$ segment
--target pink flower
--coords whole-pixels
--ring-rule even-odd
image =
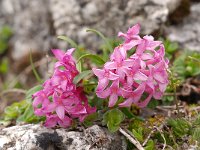
[[[118,100],[118,96],[121,96],[121,89],[119,87],[119,80],[115,80],[110,87],[102,91],[97,91],[97,96],[101,98],[107,98],[109,95],[109,105],[107,106],[112,107],[113,107],[117,101]]]
[[[131,106],[132,103],[137,104],[145,90],[145,84],[143,83],[139,85],[138,84],[134,91],[132,91],[132,89],[127,90],[123,89],[122,90],[122,96],[125,98],[127,98],[124,102],[119,104],[120,107],[127,107]]]
[[[124,44],[122,44],[124,49],[129,50],[135,46],[139,44],[140,44],[141,40],[140,36],[138,35],[140,30],[140,26],[141,25],[137,24],[136,25],[128,29],[127,33],[125,34],[121,32],[118,33],[119,38],[120,37],[123,37],[125,40]]]
[[[109,82],[109,80],[115,80],[119,78],[119,76],[115,74],[111,71],[109,71],[105,69],[98,69],[94,68],[92,69],[94,73],[98,78],[99,79],[98,83],[97,90],[104,90],[107,86]]]
[[[48,115],[50,116],[47,115],[45,124],[44,125],[49,128],[55,127],[58,123],[60,126],[65,128],[71,126],[72,122],[72,119],[66,116],[61,120],[58,116],[54,114],[55,115]]]
[[[68,75],[71,75],[71,77],[74,77],[78,74],[78,70],[76,68],[75,60],[73,59],[72,54],[73,53],[75,49],[73,48],[69,49],[65,54],[62,50],[56,49],[57,50],[52,50],[53,53],[58,60],[58,62],[56,62],[55,67],[55,69],[60,69],[60,67],[64,67],[66,71],[68,71],[71,73]]]
[[[124,54],[122,51],[125,51],[127,50],[123,50],[121,51],[121,49],[120,47],[116,47],[114,50],[113,54],[111,56],[111,60],[113,61],[107,62],[104,66],[104,68],[108,70],[115,70],[115,72],[118,76],[119,75],[120,80],[123,80],[124,79],[126,70],[130,67],[133,66],[133,60],[131,59],[126,59],[126,52],[124,52]]]
[[[147,35],[142,38],[138,35],[140,28],[139,24],[136,25],[130,28],[126,34],[119,32],[118,36],[122,37],[126,40],[122,44],[116,47],[110,57],[110,61],[106,62],[102,70],[100,69],[93,69],[94,74],[98,77],[99,80],[96,92],[97,96],[101,98],[105,98],[109,97],[109,107],[113,107],[116,103],[119,97],[122,97],[126,100],[118,105],[121,107],[129,107],[134,104],[140,107],[144,107],[148,104],[152,97],[159,100],[162,96],[168,84],[168,73],[167,75],[168,61],[164,57],[164,47],[161,41],[154,41],[154,37]],[[129,53],[132,48],[136,49],[135,53],[128,57],[127,58],[127,53]],[[108,75],[112,73],[116,77],[105,76],[105,69]],[[109,87],[110,83],[112,85]],[[142,98],[146,96],[146,98]]]
[[[39,91],[34,94],[33,95],[33,100],[34,98],[33,104],[32,104],[36,115],[41,116],[45,115],[46,112],[45,112],[48,107],[47,107],[50,102],[47,95],[46,94],[42,89],[41,91]]]
[[[84,94],[82,88],[76,86],[73,82],[74,77],[78,74],[78,72],[75,65],[76,65],[74,60],[72,56],[74,49],[70,49],[65,53],[60,50],[52,50],[55,56],[58,60],[55,65],[55,70],[52,77],[46,81],[43,85],[43,89],[37,92],[33,96],[33,106],[35,114],[39,116],[46,116],[46,121],[44,125],[48,127],[53,127],[59,125],[62,127],[68,127],[72,124],[73,118],[78,118],[81,122],[84,121],[85,117],[92,113],[96,112],[96,108],[89,106],[87,98]]]

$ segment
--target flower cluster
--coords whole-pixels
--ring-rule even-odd
[[[87,115],[96,111],[96,109],[89,106],[88,103],[87,97],[85,96],[81,87],[77,87],[73,82],[74,77],[79,73],[76,68],[75,62],[72,56],[74,49],[70,49],[65,53],[61,50],[52,50],[53,53],[58,60],[55,65],[55,70],[52,77],[46,81],[43,85],[43,89],[37,92],[33,96],[33,103],[34,113],[38,116],[46,116],[45,126],[49,127],[53,127],[58,124],[63,127],[67,127],[71,125],[73,118],[78,118],[82,122]]]
[[[113,107],[116,103],[120,96],[126,99],[118,105],[121,107],[129,107],[134,104],[140,107],[144,107],[148,104],[152,97],[156,99],[160,99],[164,92],[168,83],[168,73],[167,75],[168,61],[164,57],[165,51],[164,47],[161,41],[154,41],[154,37],[147,35],[142,38],[139,35],[140,26],[141,25],[137,24],[130,28],[126,34],[119,32],[117,36],[122,37],[126,40],[122,44],[115,48],[113,52],[110,57],[110,61],[105,63],[103,69],[99,69],[93,68],[93,72],[98,78],[98,85],[96,91],[97,96],[101,98],[109,98],[109,102],[108,106]],[[128,55],[132,50],[135,50],[135,53]]]

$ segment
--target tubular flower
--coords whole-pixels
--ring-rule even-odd
[[[118,36],[124,38],[124,42],[120,45],[116,47],[110,57],[109,61],[105,63],[103,69],[93,69],[94,74],[99,78],[98,85],[96,91],[97,96],[101,98],[105,98],[109,97],[109,107],[113,107],[116,103],[120,96],[125,100],[118,105],[121,107],[129,107],[134,104],[140,107],[144,107],[148,104],[152,97],[160,100],[168,84],[168,77],[167,70],[169,61],[164,58],[165,50],[164,46],[161,41],[154,41],[153,36],[146,35],[142,39],[139,35],[140,26],[141,25],[137,24],[132,27],[125,33],[119,32]],[[130,54],[130,49],[135,49],[135,53]],[[126,54],[129,53],[130,57]]]
[[[57,50],[52,50],[53,53],[58,60],[55,65],[54,69],[55,69],[53,74],[51,78],[44,82],[43,89],[33,94],[33,103],[34,113],[39,116],[46,116],[46,121],[44,125],[47,127],[53,127],[59,125],[62,127],[68,127],[71,125],[74,118],[78,118],[82,122],[87,115],[92,113],[96,111],[96,109],[89,106],[87,98],[84,94],[82,88],[76,86],[73,82],[74,77],[79,73],[76,67],[75,62],[72,56],[74,49],[70,49],[65,53],[61,50],[55,49]]]

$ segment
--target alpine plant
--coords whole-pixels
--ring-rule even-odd
[[[122,97],[123,101],[117,105],[120,107],[129,107],[133,104],[139,107],[145,107],[152,98],[160,100],[168,84],[168,76],[167,72],[168,66],[168,60],[164,58],[165,52],[165,48],[161,41],[155,41],[152,36],[147,35],[142,38],[138,35],[140,30],[139,24],[132,27],[125,33],[119,32],[117,36],[124,38],[124,42],[118,46],[114,48],[114,50],[110,57],[109,61],[105,63],[102,69],[92,68],[93,72],[98,78],[98,84],[96,90],[97,96],[102,99],[109,98],[108,108],[115,106],[119,98]],[[45,116],[46,120],[44,125],[47,127],[53,127],[58,125],[62,127],[68,127],[72,125],[73,119],[78,119],[81,123],[90,114],[96,112],[96,107],[89,107],[87,96],[84,94],[83,87],[77,86],[73,83],[73,78],[79,74],[79,73],[76,67],[75,61],[72,54],[75,49],[71,48],[65,53],[64,51],[57,49],[52,51],[58,61],[56,63],[54,67],[54,72],[51,78],[45,81],[43,85],[43,89],[33,94],[33,103],[34,113],[38,116]],[[134,49],[134,53],[130,54]]]
[[[58,61],[56,63],[54,68],[54,72],[51,78],[46,81],[43,85],[43,89],[37,92],[33,96],[33,103],[34,113],[38,116],[45,116],[46,120],[44,125],[47,127],[53,127],[59,125],[62,127],[69,127],[72,123],[73,119],[78,118],[80,122],[83,122],[85,117],[90,114],[96,111],[96,108],[89,107],[87,98],[84,94],[82,87],[77,87],[73,82],[74,77],[79,74],[78,70],[76,68],[75,61],[72,56],[72,54],[75,49],[70,49],[65,53],[61,50],[56,49],[52,51]]]
[[[110,56],[110,60],[103,65],[105,66],[101,69],[93,68],[93,72],[98,78],[98,84],[96,89],[96,93],[99,98],[109,98],[108,106],[111,107],[115,106],[120,96],[125,100],[117,105],[120,107],[130,107],[133,103],[139,107],[145,107],[153,97],[155,99],[161,99],[162,96],[168,84],[168,76],[167,72],[168,66],[168,60],[164,58],[165,52],[164,46],[161,41],[154,41],[153,36],[148,35],[141,37],[138,35],[140,30],[140,25],[136,23],[136,25],[128,29],[127,33],[118,32],[118,36],[124,38],[124,42],[118,46],[114,48],[113,52]],[[128,52],[129,54],[131,49],[136,51],[128,57]]]

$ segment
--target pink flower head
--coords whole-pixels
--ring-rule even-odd
[[[123,51],[127,51],[120,46],[115,48],[113,54],[111,56],[111,61],[107,62],[104,66],[105,69],[114,71],[117,75],[119,75],[120,80],[124,80],[126,70],[133,65],[133,60],[131,59],[127,59],[126,56],[126,52]]]
[[[105,90],[101,90],[96,92],[97,96],[101,98],[107,98],[109,95],[109,105],[107,106],[112,107],[113,107],[117,101],[118,100],[118,96],[122,95],[121,94],[121,89],[119,87],[119,80],[114,80],[116,81],[113,81],[112,85],[106,89]]]
[[[94,73],[98,78],[99,79],[98,83],[97,90],[104,90],[107,86],[109,82],[109,80],[115,80],[119,78],[119,76],[115,74],[111,71],[104,69],[100,70],[102,69],[98,69],[94,68],[92,69]]]
[[[140,26],[141,25],[137,24],[136,25],[128,29],[127,33],[125,34],[121,32],[118,33],[119,38],[120,37],[122,37],[126,40],[125,41],[123,45],[124,49],[129,50],[135,46],[139,44],[140,44],[141,40],[140,36],[138,35],[140,30]]]
[[[47,127],[53,127],[59,125],[62,127],[69,127],[71,124],[74,118],[78,118],[80,121],[84,121],[84,118],[90,114],[95,112],[97,108],[90,107],[87,98],[84,94],[82,88],[76,86],[73,82],[74,77],[78,74],[78,70],[76,69],[76,65],[74,60],[72,56],[73,49],[71,49],[66,52],[56,49],[58,50],[52,50],[53,53],[58,60],[55,65],[55,70],[51,78],[46,81],[43,85],[43,89],[37,92],[33,96],[33,103],[34,113],[39,116],[46,116],[46,121],[44,125]]]
[[[103,69],[93,69],[94,74],[99,78],[98,85],[96,91],[97,96],[101,98],[105,98],[109,97],[109,107],[113,107],[116,103],[119,97],[123,97],[124,101],[118,105],[121,107],[129,107],[134,104],[140,107],[144,107],[148,104],[152,97],[159,100],[162,96],[168,84],[168,73],[167,75],[168,61],[164,57],[165,50],[163,45],[161,41],[154,41],[153,36],[146,35],[142,38],[138,35],[140,28],[139,24],[137,24],[130,28],[126,34],[119,32],[118,36],[125,39],[124,43],[116,47],[110,57],[109,61],[105,63]],[[135,48],[136,52],[129,57],[127,57],[127,54],[131,48]],[[106,75],[104,74],[106,69]]]

